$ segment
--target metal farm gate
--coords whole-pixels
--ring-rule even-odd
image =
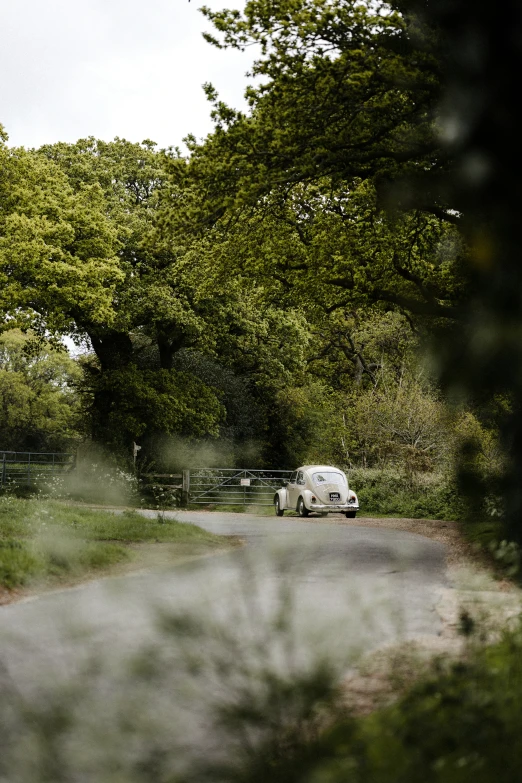
[[[12,486],[34,486],[40,483],[44,484],[54,477],[72,469],[75,463],[75,455],[71,453],[47,453],[0,451],[0,488]]]
[[[196,505],[235,505],[272,506],[274,494],[289,478],[293,471],[283,470],[222,469],[215,468],[211,469],[191,469],[189,473],[188,490],[188,503]]]

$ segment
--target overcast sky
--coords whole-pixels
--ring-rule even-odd
[[[56,141],[72,142],[90,135],[107,141],[117,136],[134,141],[152,139],[162,147],[180,145],[187,132],[202,137],[212,129],[209,108],[201,87],[205,81],[212,82],[224,100],[237,108],[244,107],[243,94],[247,81],[244,74],[250,67],[252,54],[218,50],[204,42],[201,32],[212,28],[198,10],[204,0],[60,0],[0,0],[1,14],[0,45],[0,121],[8,132],[10,145],[33,147]],[[205,0],[205,4],[213,9],[244,6],[244,0]]]

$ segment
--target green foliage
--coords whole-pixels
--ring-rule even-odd
[[[279,441],[280,464],[286,468],[299,464],[328,462],[356,467],[392,467],[403,476],[402,483],[415,485],[416,477],[434,470],[451,472],[455,452],[465,437],[466,422],[475,420],[471,414],[461,417],[448,409],[435,385],[421,367],[414,351],[415,341],[407,322],[397,314],[373,314],[361,319],[339,311],[333,318],[311,325],[305,357],[309,371],[300,384],[286,385],[274,402],[270,429]],[[483,439],[489,476],[494,449],[494,440],[485,434]]]
[[[78,428],[80,415],[78,395],[75,388],[79,380],[81,372],[76,362],[72,360],[64,350],[57,350],[49,344],[30,335],[24,335],[18,330],[11,330],[0,335],[0,444],[3,449],[14,451],[68,451],[78,438]]]
[[[489,549],[495,560],[499,563],[506,574],[511,577],[515,576],[520,572],[521,560],[521,552],[520,547],[515,541],[508,541],[504,539],[499,542],[490,542]]]
[[[231,270],[249,279],[262,282],[264,290],[286,307],[305,306],[308,313],[317,316],[344,307],[351,313],[378,303],[390,309],[402,309],[421,317],[453,318],[457,315],[457,307],[465,294],[464,245],[456,227],[420,210],[390,215],[378,203],[374,184],[366,181],[333,185],[329,180],[274,190],[253,207],[229,211],[206,232],[205,239],[196,244],[204,260],[207,255],[208,276],[229,278]],[[170,215],[169,231],[182,231],[179,242],[187,242],[188,229],[183,223],[183,210],[173,214],[167,186],[161,211]]]
[[[32,326],[40,331],[65,332],[73,329],[76,317],[88,317],[94,323],[113,320],[112,295],[121,276],[116,257],[120,244],[105,212],[101,189],[95,184],[85,184],[75,192],[57,165],[42,158],[33,151],[10,149],[0,144],[0,274],[2,323],[9,315],[8,328],[21,324]]]
[[[304,463],[321,437],[322,428],[325,422],[328,408],[327,396],[328,392],[322,385],[312,382],[302,386],[288,386],[280,390],[272,400],[272,407],[268,421],[272,442],[269,454],[270,463],[285,470]]]
[[[117,241],[118,287],[112,292],[111,305],[112,317],[101,321],[91,318],[88,313],[76,313],[74,330],[78,337],[88,336],[101,362],[123,361],[125,344],[118,344],[129,331],[145,324],[158,324],[192,334],[200,332],[199,321],[191,306],[190,290],[186,290],[176,264],[176,253],[161,252],[154,254],[147,245],[146,240],[151,228],[159,190],[164,174],[164,154],[156,149],[156,145],[148,140],[138,144],[117,138],[111,142],[98,141],[91,137],[72,144],[59,143],[44,146],[36,153],[41,160],[58,169],[73,193],[80,193],[86,188],[94,188],[99,192],[103,208]]]
[[[100,374],[93,372],[89,380],[89,386],[84,391],[92,401],[107,400],[102,420],[97,422],[95,417],[99,414],[95,406],[92,413],[97,432],[105,443],[111,444],[116,450],[139,439],[147,430],[151,438],[157,433],[194,437],[205,435],[217,435],[220,421],[223,416],[223,407],[213,390],[191,375],[173,370],[141,370],[133,364],[123,369],[108,370]]]
[[[232,462],[236,464],[248,464],[249,454],[253,444],[259,443],[264,435],[265,414],[260,397],[256,392],[258,387],[245,371],[246,350],[238,357],[230,347],[227,351],[229,358],[227,367],[223,362],[225,357],[220,350],[216,352],[219,356],[209,356],[196,351],[181,351],[175,356],[174,369],[190,374],[215,392],[224,409],[224,418],[219,425],[219,442],[214,442],[215,451],[223,454],[221,459],[228,464],[229,457],[226,453],[231,453]],[[175,463],[181,468],[194,464],[186,447],[178,450],[185,462]],[[252,349],[249,356],[260,365],[264,358]],[[202,465],[210,458],[210,454],[203,453],[195,459]],[[204,443],[193,445],[192,451],[195,455],[200,450],[204,452]],[[207,441],[211,453],[213,444]],[[171,461],[174,454],[169,454]],[[268,359],[269,351],[265,354]],[[274,355],[273,360],[278,361]],[[240,361],[242,366],[237,366]]]
[[[480,783],[489,783],[494,779],[504,783],[512,783],[517,779],[522,760],[518,738],[522,725],[522,713],[520,707],[520,689],[522,685],[520,633],[507,634],[501,643],[484,651],[475,651],[468,663],[455,665],[449,672],[436,675],[414,687],[408,695],[393,707],[379,711],[365,719],[341,723],[325,735],[322,741],[309,750],[305,765],[306,775],[293,776],[290,763],[285,766],[286,778],[280,774],[273,779],[326,781],[333,783],[346,780],[361,781],[370,779],[378,783],[393,779],[416,783],[435,781],[439,783],[464,783],[472,778]]]
[[[221,286],[209,272],[215,262],[209,249],[175,241],[168,233],[153,233],[160,190],[164,182],[167,158],[151,141],[136,145],[121,139],[108,143],[89,138],[73,144],[47,145],[36,153],[41,161],[58,168],[74,194],[87,187],[96,187],[103,198],[104,209],[118,243],[118,283],[112,293],[111,317],[102,322],[76,310],[72,327],[76,340],[87,339],[95,354],[84,361],[83,399],[87,402],[88,418],[86,429],[95,440],[128,457],[133,439],[142,446],[140,458],[157,459],[159,449],[169,437],[196,439],[221,436],[244,452],[246,443],[263,438],[272,399],[299,368],[306,339],[298,340],[306,331],[305,319],[295,310],[281,311],[256,282],[228,278]],[[248,414],[240,410],[239,397],[250,401]],[[288,351],[288,341],[294,339],[295,349]]]
[[[363,516],[381,515],[428,519],[457,520],[461,518],[464,510],[463,503],[454,480],[449,474],[427,473],[416,476],[413,482],[409,476],[392,467],[378,468],[356,468],[348,471],[350,486],[357,492]]]
[[[261,53],[252,71],[262,79],[261,87],[247,89],[252,113],[246,116],[220,103],[211,85],[206,92],[214,104],[215,132],[202,147],[192,144],[194,176],[205,182],[204,194],[207,219],[213,219],[225,205],[238,201],[252,200],[281,182],[293,184],[330,176],[336,181],[371,176],[378,172],[383,177],[392,178],[403,168],[418,172],[424,166],[434,167],[438,145],[432,126],[433,106],[439,91],[439,67],[432,39],[409,24],[409,20],[385,3],[372,5],[336,0],[326,3],[287,0],[277,3],[249,2],[244,12],[203,10],[216,27],[217,36],[206,36],[212,43],[240,48],[258,43]]]
[[[353,447],[351,457],[355,464],[370,465],[398,464],[402,466],[406,475],[412,477],[419,472],[424,472],[445,464],[452,445],[449,414],[429,383],[410,372],[402,373],[398,378],[386,377],[386,373],[379,373],[377,384],[352,399],[352,403],[345,416],[345,428],[352,431]]]

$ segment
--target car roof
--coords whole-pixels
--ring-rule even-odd
[[[329,471],[333,472],[344,473],[344,471],[340,469],[333,466],[321,465],[306,465],[296,469],[299,470],[308,471],[312,470],[323,471]]]

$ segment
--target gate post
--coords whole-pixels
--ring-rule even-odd
[[[182,470],[182,484],[181,505],[184,507],[188,506],[189,501],[190,489],[190,470]]]

